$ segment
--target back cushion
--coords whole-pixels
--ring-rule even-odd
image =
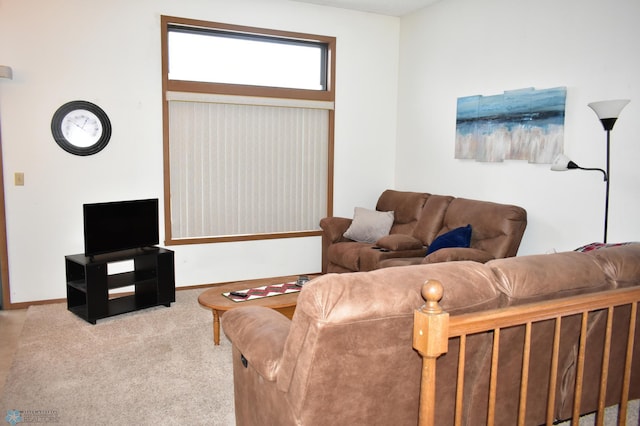
[[[471,224],[472,228],[471,247],[489,252],[496,258],[515,256],[526,226],[526,211],[520,207],[484,201],[456,198],[450,202],[444,218],[442,228],[437,234],[440,235],[453,229]]]
[[[528,302],[538,298],[547,299],[567,296],[578,293],[602,290],[613,286],[596,259],[588,254],[575,252],[565,252],[561,253],[525,256],[503,259],[496,259],[485,264],[494,271],[498,281],[497,284],[501,292],[505,294],[513,302],[521,301]]]
[[[586,255],[591,256],[599,261],[603,269],[608,276],[619,284],[630,284],[639,285],[640,269],[640,243],[636,243],[622,246],[610,247],[592,251],[586,253]]]
[[[454,198],[453,196],[431,195],[427,200],[421,213],[417,224],[413,232],[413,236],[423,242],[424,245],[429,245],[439,234],[442,229],[445,215],[449,205]]]
[[[376,206],[376,210],[381,211],[394,211],[394,223],[390,232],[391,234],[400,233],[410,235],[415,227],[421,211],[429,195],[425,193],[409,192],[390,190],[386,190],[381,195]]]
[[[319,320],[333,322],[364,320],[387,315],[394,316],[403,313],[413,315],[413,310],[425,303],[421,293],[423,284],[428,280],[439,280],[444,288],[444,294],[440,303],[444,309],[453,314],[497,307],[500,296],[493,271],[484,264],[471,261],[459,262],[422,265],[412,265],[399,268],[385,268],[365,273],[326,275],[313,280],[309,287],[314,293],[305,291],[299,295],[297,310],[302,308],[308,313]]]

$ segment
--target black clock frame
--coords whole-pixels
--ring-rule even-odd
[[[71,101],[59,107],[53,115],[51,123],[51,130],[54,139],[59,146],[66,151],[74,155],[85,156],[96,154],[106,147],[110,139],[112,131],[110,120],[107,115],[99,106],[87,101],[75,100],[77,101]],[[67,114],[78,109],[88,110],[97,116],[101,123],[103,132],[97,142],[92,145],[85,147],[78,147],[65,138],[61,127],[62,121]]]

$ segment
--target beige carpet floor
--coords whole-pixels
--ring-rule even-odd
[[[223,336],[220,347],[212,345],[212,314],[198,305],[197,297],[202,290],[186,290],[176,292],[176,302],[169,308],[161,306],[98,321],[96,325],[91,325],[66,310],[66,304],[55,304],[30,307],[0,402],[1,424],[10,424],[6,417],[20,410],[23,423],[78,425],[234,425],[233,386],[230,342]]]

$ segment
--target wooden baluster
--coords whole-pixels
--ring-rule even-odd
[[[436,359],[448,350],[448,334],[449,314],[445,312],[438,303],[443,295],[443,285],[437,280],[427,280],[422,288],[422,295],[427,303],[414,312],[413,347],[419,352],[423,359],[420,399],[419,426],[435,426],[436,369]]]
[[[628,406],[629,391],[631,384],[631,372],[634,350],[634,344],[636,329],[636,325],[639,303],[637,301],[631,304],[631,311],[628,335],[626,356],[623,382],[623,386],[620,404],[619,406],[618,421],[620,425],[626,425],[626,421]]]

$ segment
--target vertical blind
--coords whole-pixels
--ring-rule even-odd
[[[171,210],[172,239],[283,233],[318,230],[319,220],[327,214],[328,184],[329,113],[325,107],[280,105],[263,105],[180,99],[169,99],[169,134]]]

